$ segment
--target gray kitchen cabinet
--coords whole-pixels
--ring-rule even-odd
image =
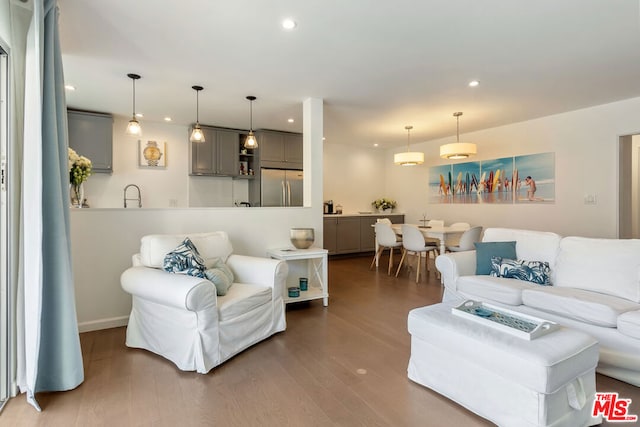
[[[393,215],[377,215],[373,216],[347,215],[343,216],[339,215],[325,215],[323,223],[323,234],[324,248],[328,250],[330,255],[366,252],[371,252],[375,250],[375,230],[373,226],[376,222],[378,218],[389,218],[391,222],[400,224],[404,222],[404,215],[400,214]]]
[[[201,126],[205,137],[205,142],[190,142],[190,175],[233,176],[237,176],[239,173],[238,145],[240,137],[239,131]]]
[[[93,173],[112,173],[113,169],[112,161],[113,159],[112,148],[113,126],[113,119],[111,115],[106,113],[100,113],[75,110],[68,110],[69,147],[76,151],[77,154],[88,158],[92,163],[92,169]]]
[[[303,169],[303,134],[260,130],[262,131],[257,132],[260,151],[260,166],[270,168],[293,169]]]
[[[324,218],[323,223],[323,243],[324,249],[327,249],[329,254],[335,254],[337,250],[337,218]]]

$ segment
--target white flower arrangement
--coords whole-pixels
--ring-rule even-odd
[[[396,207],[396,201],[394,200],[389,199],[385,198],[381,198],[375,200],[371,203],[374,208],[381,210],[392,209]]]
[[[88,179],[92,172],[92,162],[87,158],[83,156],[79,156],[73,149],[69,148],[68,151],[68,166],[70,179],[70,183],[75,186],[78,186],[84,182]]]

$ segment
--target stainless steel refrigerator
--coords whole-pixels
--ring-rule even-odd
[[[303,171],[299,170],[290,170],[261,168],[261,206],[265,207],[274,206],[303,206]]]

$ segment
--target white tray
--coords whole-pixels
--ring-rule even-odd
[[[557,323],[520,313],[504,308],[481,302],[471,300],[467,300],[458,306],[452,308],[452,314],[465,318],[523,339],[531,340],[556,330],[560,327]]]

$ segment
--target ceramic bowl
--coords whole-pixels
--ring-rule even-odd
[[[290,239],[295,248],[300,249],[306,249],[312,246],[315,240],[314,229],[312,228],[291,228],[290,233]]]

